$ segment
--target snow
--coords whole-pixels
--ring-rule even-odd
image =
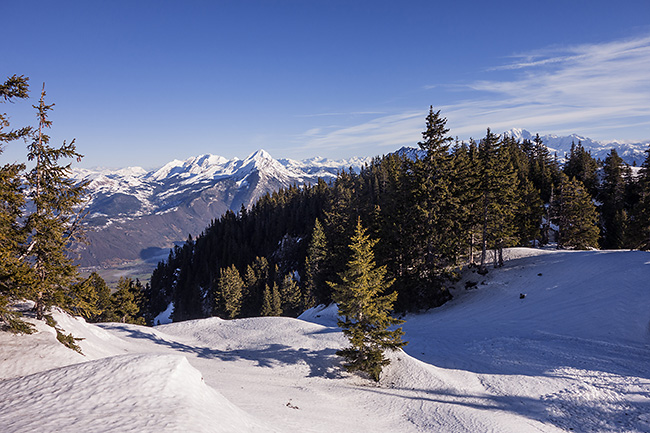
[[[155,317],[153,323],[157,325],[162,325],[172,323],[171,315],[173,311],[174,307],[174,305],[172,301],[165,310],[161,313]]]
[[[214,318],[162,325],[152,328],[117,323],[93,325],[55,310],[59,327],[79,338],[83,356],[56,343],[54,330],[39,322],[37,334],[24,337],[0,332],[0,431],[114,431],[359,432],[650,432],[650,253],[634,251],[566,251],[519,248],[508,250],[506,266],[482,276],[467,270],[452,292],[455,298],[440,308],[405,316],[405,350],[388,354],[393,362],[385,369],[379,384],[344,371],[336,351],[348,344],[337,326],[337,306],[321,306],[308,310],[298,318],[258,318],[227,321]],[[472,289],[465,289],[465,282],[477,283]]]
[[[616,149],[619,156],[626,162],[632,166],[635,162],[639,165],[644,161],[646,149],[650,146],[650,142],[634,142],[610,141],[599,141],[575,134],[564,136],[559,136],[551,134],[539,135],[544,145],[548,147],[551,154],[557,153],[559,159],[563,160],[568,156],[572,144],[577,144],[580,142],[586,150],[590,152],[593,158],[604,160],[612,149]],[[517,128],[513,128],[502,134],[510,136],[519,141],[526,139],[532,141],[536,136],[525,129]]]

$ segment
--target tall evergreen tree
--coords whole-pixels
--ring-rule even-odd
[[[259,316],[282,316],[282,302],[278,288],[276,282],[270,288],[266,283],[263,292],[262,305]]]
[[[324,271],[323,266],[325,265],[327,257],[327,242],[323,228],[318,218],[316,218],[309,245],[307,251],[307,255],[305,259],[305,280],[303,294],[303,308],[306,309],[313,307],[318,303],[326,301],[327,297],[326,293],[327,289],[324,279]]]
[[[286,274],[281,281],[279,289],[283,315],[296,317],[300,312],[301,306],[301,298],[300,287],[291,274]]]
[[[350,371],[360,371],[369,374],[373,380],[378,381],[383,367],[391,363],[384,355],[384,350],[396,350],[407,344],[400,339],[403,334],[402,328],[391,330],[387,328],[404,322],[389,316],[398,293],[385,293],[394,281],[386,281],[386,266],[376,266],[373,249],[378,241],[369,239],[359,217],[354,235],[351,240],[350,247],[352,255],[345,271],[339,274],[340,283],[329,283],[334,291],[334,299],[339,305],[339,315],[345,319],[338,321],[351,346],[336,353],[346,359],[347,363],[343,366]]]
[[[478,187],[481,195],[480,219],[481,223],[481,260],[479,266],[479,273],[487,273],[487,251],[490,247],[494,249],[494,256],[495,266],[503,265],[502,250],[507,244],[514,231],[514,219],[513,210],[516,206],[517,201],[516,192],[518,181],[507,148],[499,141],[499,137],[492,133],[488,127],[486,137],[479,142],[478,159],[480,174]]]
[[[615,149],[612,149],[604,161],[603,170],[603,179],[599,196],[601,216],[601,246],[606,249],[615,249],[624,247],[624,235],[628,219],[625,203],[625,192],[626,188],[624,176],[624,162]]]
[[[628,244],[634,248],[645,250],[650,250],[650,147],[646,151],[646,157],[640,169],[637,182],[638,186],[638,201],[633,210],[632,214],[633,218],[630,231],[628,235]]]
[[[28,263],[21,259],[22,254],[21,247],[27,239],[27,235],[21,223],[22,211],[25,202],[22,173],[25,169],[25,164],[6,164],[0,168],[0,323],[15,331],[29,331],[27,325],[19,318],[19,314],[8,307],[10,303],[26,295],[25,291],[26,283],[24,279],[28,272]],[[28,95],[28,81],[26,77],[14,75],[8,78],[4,83],[0,83],[0,103],[11,102],[17,99],[26,99]],[[11,142],[28,136],[31,132],[31,128],[25,127],[17,130],[9,129],[10,125],[9,119],[6,113],[0,113],[0,156],[5,145]]]
[[[49,137],[44,130],[51,127],[51,122],[47,117],[54,104],[46,105],[44,87],[38,106],[34,106],[38,113],[38,128],[28,148],[28,160],[34,162],[34,166],[26,175],[27,185],[30,191],[29,198],[35,210],[28,216],[25,224],[30,237],[23,256],[31,265],[32,271],[30,281],[31,297],[36,303],[35,307],[37,318],[42,319],[46,309],[51,306],[64,304],[66,291],[79,277],[77,268],[73,261],[69,247],[71,243],[80,239],[82,233],[81,220],[83,216],[80,208],[85,199],[85,191],[86,183],[78,183],[71,178],[71,165],[60,166],[60,159],[74,158],[78,161],[83,157],[76,150],[74,141],[56,148],[49,145]]]
[[[426,152],[426,156],[421,160],[416,161],[415,168],[420,188],[415,192],[419,198],[419,204],[425,226],[422,228],[425,263],[425,273],[434,273],[453,261],[453,230],[457,222],[456,216],[457,200],[452,194],[451,184],[452,180],[452,159],[448,149],[453,138],[447,135],[449,130],[446,126],[447,119],[440,116],[440,111],[434,111],[431,105],[426,121],[426,129],[422,133],[423,140],[417,144]]]
[[[242,302],[243,298],[244,282],[235,266],[231,265],[230,267],[221,269],[216,297],[216,314],[221,317],[227,319],[232,319],[238,316],[241,310]]]
[[[597,248],[599,232],[597,225],[597,212],[590,195],[579,180],[575,178],[570,180],[565,176],[561,186],[558,201],[558,213],[557,211],[559,232],[558,237],[558,248],[569,248],[580,249]]]
[[[84,317],[87,321],[97,321],[105,310],[110,308],[110,290],[103,279],[94,271],[89,277],[73,285],[72,286],[66,297],[66,308],[74,314]]]

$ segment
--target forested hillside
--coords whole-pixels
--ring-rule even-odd
[[[531,140],[517,140],[510,136],[497,136],[489,130],[480,141],[459,142],[451,137],[444,118],[431,107],[418,154],[396,153],[375,159],[358,173],[342,171],[333,182],[286,188],[264,196],[249,209],[243,207],[238,214],[230,211],[211,223],[202,234],[171,251],[168,260],[161,262],[153,274],[146,315],[149,321],[173,303],[173,321],[216,315],[225,318],[265,315],[293,315],[313,305],[330,301],[332,293],[327,281],[334,281],[349,259],[349,241],[359,217],[373,239],[377,239],[376,263],[387,266],[388,277],[395,280],[390,290],[398,293],[396,309],[403,312],[439,306],[451,297],[448,290],[463,265],[476,266],[481,273],[487,273],[490,266],[502,266],[504,247],[539,245],[556,241],[559,248],[650,248],[650,163],[648,157],[636,175],[612,149],[604,161],[595,160],[579,143],[574,143],[563,167],[538,136]]]

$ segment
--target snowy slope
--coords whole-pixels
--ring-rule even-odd
[[[36,335],[17,337],[0,332],[0,407],[16,407],[16,411],[0,410],[0,431],[40,431],[55,429],[105,431],[115,425],[114,431],[173,431],[177,426],[192,431],[377,432],[650,432],[650,253],[626,251],[571,251],[512,249],[504,269],[492,270],[485,278],[469,271],[453,291],[455,298],[440,308],[406,316],[406,350],[390,354],[392,360],[379,385],[343,371],[335,351],[347,344],[336,324],[336,310],[333,306],[306,311],[300,318],[261,318],[226,321],[216,318],[177,323],[151,328],[120,324],[92,325],[55,313],[61,327],[84,340],[79,342],[86,357],[61,347],[43,324]],[[465,290],[465,281],[477,282],[476,289]]]

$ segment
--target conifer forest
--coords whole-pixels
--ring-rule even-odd
[[[335,287],[340,287],[343,270],[349,268],[354,254],[351,243],[356,230],[364,230],[373,246],[374,264],[384,271],[385,288],[379,295],[391,297],[391,307],[398,312],[420,311],[441,305],[451,298],[449,290],[465,266],[484,274],[504,264],[503,249],[514,246],[541,246],[552,242],[565,249],[650,249],[650,149],[640,169],[627,166],[613,149],[604,161],[594,159],[578,141],[564,160],[559,162],[538,136],[533,140],[519,140],[487,130],[484,138],[462,142],[451,137],[444,117],[432,107],[426,116],[418,152],[398,152],[375,158],[359,171],[342,170],[334,181],[285,188],[261,197],[252,207],[228,212],[209,222],[203,232],[171,250],[167,259],[160,262],[146,285],[125,277],[112,292],[97,273],[82,279],[71,257],[71,245],[83,239],[83,210],[84,184],[75,184],[69,179],[70,165],[60,164],[59,159],[81,159],[74,142],[53,148],[45,131],[50,126],[44,88],[37,110],[38,126],[11,130],[7,116],[2,117],[1,145],[21,139],[28,141],[28,159],[34,163],[29,170],[25,164],[7,164],[0,168],[2,205],[1,212],[0,318],[7,327],[22,330],[21,321],[8,306],[16,299],[34,299],[39,318],[51,306],[59,306],[92,321],[119,321],[154,325],[154,318],[173,304],[172,320],[177,321],[215,316],[227,319],[258,316],[296,316],[308,308],[336,300]],[[28,97],[28,78],[12,76],[0,88],[2,103]]]
[[[475,267],[479,273],[488,273],[490,268],[503,266],[503,248],[515,246],[540,246],[553,242],[564,249],[617,248],[650,249],[650,157],[636,173],[612,150],[604,161],[597,161],[577,142],[563,164],[539,139],[518,141],[510,137],[494,135],[488,128],[484,138],[463,143],[450,137],[445,118],[431,106],[416,156],[403,152],[377,157],[359,172],[341,171],[334,182],[292,187],[263,196],[252,208],[227,213],[211,222],[204,232],[170,251],[168,259],[159,263],[148,288],[147,322],[173,303],[173,320],[178,321],[215,315],[224,318],[276,315],[293,316],[310,307],[332,301],[340,273],[351,258],[350,242],[359,219],[372,239],[376,239],[375,258],[378,265],[386,267],[386,277],[393,282],[385,294],[395,294],[396,312],[419,311],[441,305],[450,299],[449,287],[454,284],[462,267]]]

